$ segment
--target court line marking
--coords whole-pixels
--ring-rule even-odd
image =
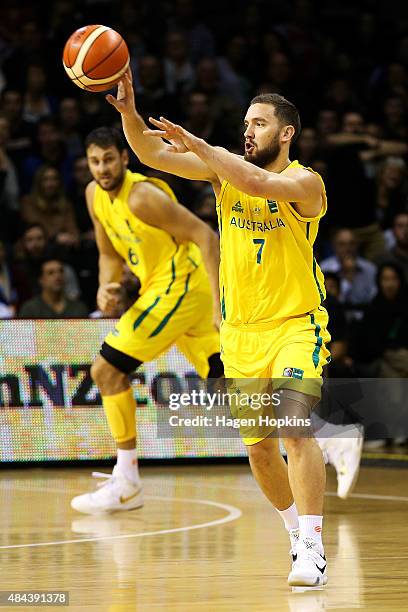
[[[145,532],[141,532],[134,534],[127,534],[89,538],[84,538],[68,540],[11,545],[1,545],[0,549],[10,549],[36,547],[59,545],[110,540],[129,539],[133,538],[150,536],[189,531],[205,528],[227,523],[240,518],[242,514],[241,510],[233,506],[208,500],[188,498],[175,498],[160,496],[145,495],[151,499],[162,500],[174,502],[193,503],[216,507],[227,511],[227,515],[219,519],[203,523],[175,528]],[[55,489],[50,488],[46,488],[47,491],[62,492]],[[64,489],[64,493],[71,492]]]
[[[356,493],[352,493],[348,499],[352,498],[369,499],[377,500],[394,501],[408,502],[408,496],[396,496],[390,495],[372,494]],[[260,492],[259,488],[253,487],[237,487],[225,485],[213,484],[215,485],[206,484],[202,484],[198,485],[189,483],[189,487],[211,488],[224,489],[237,491],[244,492],[242,491],[253,492]],[[337,493],[332,491],[326,491],[325,496],[337,497]]]
[[[399,496],[375,494],[352,493],[348,499],[352,498],[363,499],[408,502],[408,496]],[[244,492],[260,492],[258,488],[254,487],[238,487],[216,484],[213,485],[204,483],[196,484],[189,483],[188,486],[194,488],[213,488]],[[69,493],[74,494],[83,491],[62,489],[58,489],[50,487],[33,487],[30,491],[30,493],[38,491],[39,492]],[[27,486],[21,484],[19,487],[17,483],[13,483],[10,487],[4,486],[4,489],[11,489],[27,491]],[[332,491],[326,491],[325,496],[337,497],[337,493]],[[147,495],[144,496],[153,499],[159,499],[159,497]],[[177,498],[166,498],[166,500],[176,500]]]

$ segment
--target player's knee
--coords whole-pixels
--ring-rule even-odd
[[[286,449],[288,455],[295,456],[301,456],[305,451],[310,444],[311,440],[311,437],[295,436],[291,436],[283,439],[284,445]]]
[[[252,464],[260,465],[269,464],[273,460],[274,454],[278,452],[279,444],[278,440],[275,438],[266,438],[256,443],[249,445],[247,448],[249,458]]]
[[[102,357],[98,356],[92,366],[90,371],[91,377],[94,382],[98,387],[103,395],[106,394],[112,394],[118,392],[123,389],[123,385],[127,380],[127,376],[109,363]]]

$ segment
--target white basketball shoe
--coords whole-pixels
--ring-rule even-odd
[[[296,546],[296,558],[292,564],[292,569],[288,577],[288,582],[290,586],[306,586],[311,587],[322,586],[327,583],[326,560],[323,549],[317,542],[310,538],[307,538],[298,542]]]
[[[345,432],[341,435],[336,435],[335,437],[318,439],[319,445],[323,452],[327,462],[334,466],[337,474],[337,479],[338,485],[337,490],[337,494],[340,498],[345,499],[350,495],[358,479],[359,470],[364,438],[362,430],[354,426],[347,427]]]
[[[299,541],[299,530],[298,528],[288,531],[291,545],[291,548],[289,553],[291,557],[292,561],[292,563],[296,561],[297,556],[296,555],[296,548]]]
[[[92,476],[99,478],[106,478],[105,482],[98,484],[98,488],[95,491],[74,497],[71,501],[71,507],[80,512],[88,514],[97,514],[136,509],[143,506],[143,496],[141,484],[136,484],[127,479],[115,466],[111,475],[97,472],[93,472]]]

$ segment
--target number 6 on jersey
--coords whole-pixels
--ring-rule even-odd
[[[261,245],[260,246],[257,253],[257,263],[260,264],[261,262],[262,253],[265,242],[265,239],[253,239],[254,244],[259,245]]]

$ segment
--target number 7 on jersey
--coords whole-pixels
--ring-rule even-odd
[[[260,246],[257,253],[257,263],[260,264],[261,262],[262,253],[265,242],[265,239],[253,239],[254,244],[259,245],[261,245]]]

